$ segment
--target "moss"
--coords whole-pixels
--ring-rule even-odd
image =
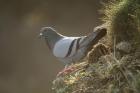
[[[98,44],[95,46],[93,48],[89,53],[83,62],[77,63],[73,65],[70,65],[75,69],[71,73],[67,73],[63,75],[56,77],[56,78],[53,83],[53,89],[55,93],[139,93],[140,91],[140,0],[113,0],[104,5],[106,6],[105,7],[104,12],[105,16],[103,19],[106,24],[108,28],[109,34],[108,33],[109,41],[113,44],[108,48],[102,44]],[[116,38],[116,42],[115,46],[113,45],[114,41],[114,38]]]
[[[102,10],[102,12],[103,12],[105,16],[102,19],[106,24],[107,22],[109,33],[110,42],[113,43],[114,38],[116,38],[116,41],[117,43],[121,41],[129,41],[134,42],[132,41],[137,41],[137,43],[140,42],[140,36],[139,38],[140,32],[140,28],[139,30],[140,26],[140,1],[138,0],[109,0],[111,1],[106,4],[104,4],[105,9]]]
[[[132,56],[133,53],[126,54],[121,57],[120,59],[116,59],[111,53],[106,55],[101,56],[97,62],[94,62],[90,63],[86,62],[78,63],[73,65],[77,70],[66,75],[60,76],[56,78],[53,83],[53,89],[55,92],[56,93],[138,93],[140,88],[140,84],[139,80],[140,76],[140,59],[138,59],[134,56]],[[92,58],[89,58],[87,57],[87,61]],[[92,52],[91,52],[89,53],[94,53]],[[92,51],[94,51],[93,49]],[[93,56],[92,57],[93,59]]]

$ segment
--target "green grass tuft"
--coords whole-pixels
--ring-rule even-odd
[[[139,38],[140,32],[140,0],[111,0],[106,4],[104,4],[104,9],[101,11],[103,12],[105,16],[101,19],[106,23],[107,23],[109,32],[110,40],[112,43],[115,37],[117,43],[121,41],[132,41],[130,42],[135,41],[140,42],[140,36]]]

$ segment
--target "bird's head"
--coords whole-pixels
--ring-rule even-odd
[[[50,27],[42,27],[40,31],[40,35],[39,36],[47,39],[48,38],[52,38],[53,37],[54,38],[57,34],[56,30],[54,28]]]
[[[63,36],[57,32],[54,28],[50,27],[42,27],[40,31],[40,35],[39,36],[40,38],[44,38],[49,47],[53,47],[57,41],[61,39],[62,37],[63,39]]]

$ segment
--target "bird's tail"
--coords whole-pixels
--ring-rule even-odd
[[[93,30],[95,31],[91,33],[85,38],[84,42],[86,43],[84,45],[88,46],[87,49],[87,51],[91,50],[94,45],[97,44],[100,39],[106,35],[107,31],[108,30],[104,27],[98,27]]]

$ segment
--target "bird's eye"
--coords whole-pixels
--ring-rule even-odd
[[[40,36],[43,36],[42,32],[41,34],[40,32]]]

